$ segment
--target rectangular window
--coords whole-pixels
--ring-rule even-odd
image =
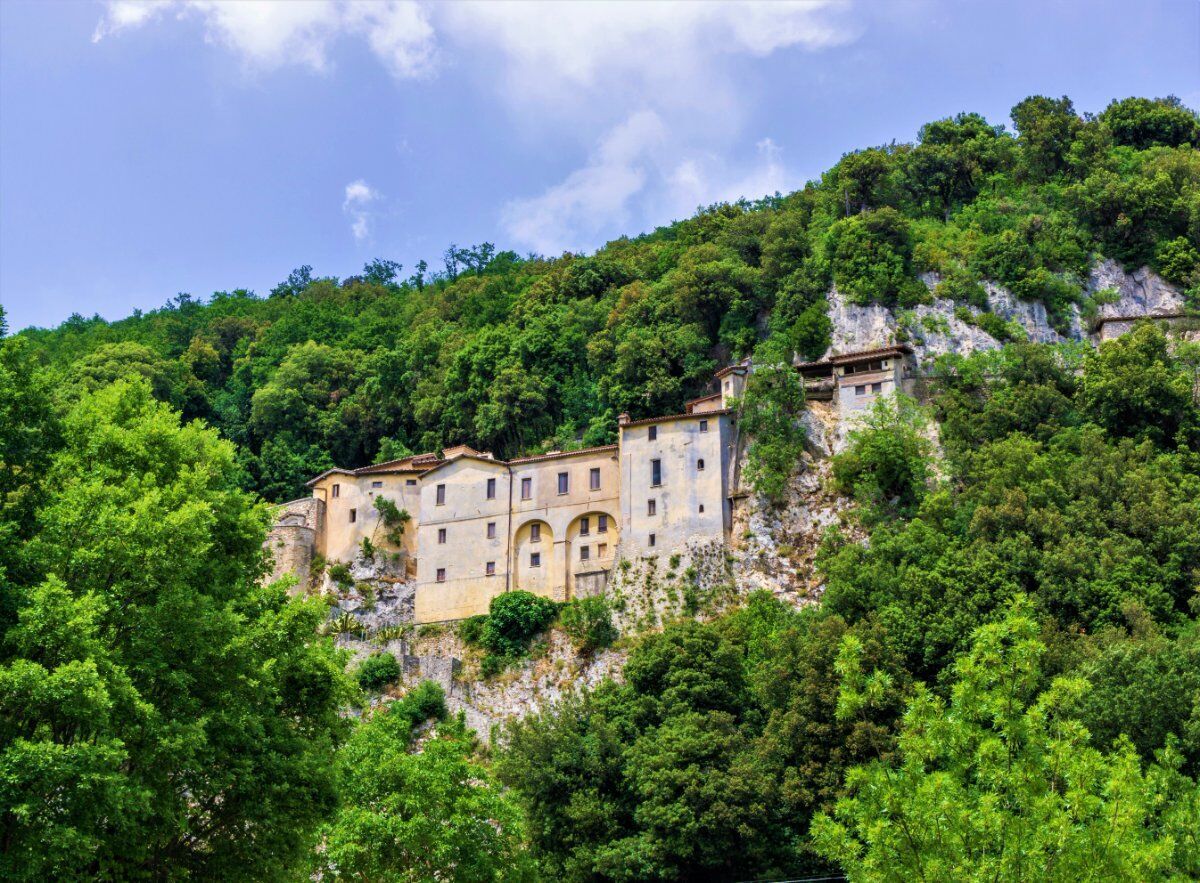
[[[446,487],[445,484],[438,484],[436,487],[436,505],[445,505],[445,491]]]
[[[590,517],[582,517],[580,523],[580,536],[586,536],[590,534]]]
[[[487,561],[485,567],[485,574],[488,576],[494,576],[496,571],[495,561]]]
[[[405,483],[407,487],[408,486],[412,487],[417,485],[417,479],[407,479]]]
[[[657,426],[651,425],[648,431],[648,436],[649,440],[653,441],[657,439]]]
[[[530,567],[540,567],[541,563],[541,556],[539,552],[535,552],[530,554]]]
[[[566,472],[562,472],[557,474],[557,480],[558,494],[560,495],[567,494],[569,489],[569,474]]]
[[[521,500],[530,500],[532,495],[532,478],[521,478]]]
[[[447,539],[447,528],[438,528],[437,540],[438,544],[445,544]]]
[[[600,490],[601,484],[601,480],[600,478],[601,472],[599,468],[591,468],[589,475],[589,486],[592,491]]]
[[[876,382],[871,385],[871,389],[872,393],[877,394],[882,393],[882,382]]]
[[[699,420],[699,432],[704,433],[708,433],[708,420]]]
[[[446,582],[446,568],[438,568],[436,575],[436,582]]]
[[[861,396],[866,394],[866,385],[857,385],[855,388],[855,396]]]
[[[384,483],[380,480],[372,481],[371,486],[373,488],[382,488]]]
[[[598,523],[597,528],[599,533],[606,533],[608,529],[608,517],[605,513],[598,516]]]
[[[540,523],[533,523],[530,528],[530,542],[540,542],[541,527]]]
[[[356,518],[357,512],[356,508],[351,508],[349,511],[349,522],[352,523],[356,522]]]
[[[581,546],[580,551],[580,559],[585,561],[590,559],[590,546]]]
[[[697,471],[703,471],[705,467],[705,462],[703,458],[697,460]]]
[[[662,480],[661,459],[651,459],[651,486],[656,487],[661,486]]]
[[[649,536],[649,542],[648,544],[651,548],[656,546],[656,535],[652,532]]]
[[[487,525],[487,530],[486,535],[488,539],[492,539],[496,538],[496,522],[488,522]]]
[[[332,484],[331,494],[332,498],[340,498],[340,484]]]
[[[649,499],[647,502],[647,516],[654,516],[656,513],[656,499]]]
[[[495,499],[496,493],[496,478],[488,478],[486,485],[486,499],[490,500]]]
[[[603,558],[607,556],[608,546],[606,543],[599,543],[597,547],[597,555],[599,558]]]
[[[699,504],[699,513],[702,514],[705,512],[705,508],[704,504]]]

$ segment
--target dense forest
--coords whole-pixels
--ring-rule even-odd
[[[931,297],[918,273],[937,272],[939,295],[982,308],[984,279],[1046,304],[1053,321],[1095,309],[1081,280],[1100,256],[1154,269],[1200,307],[1200,120],[1175,99],[1115,101],[1099,115],[1079,115],[1069,100],[1031,97],[1012,108],[1012,132],[970,113],[925,125],[916,140],[853,152],[800,192],[710,209],[641,237],[614,241],[592,255],[521,256],[486,245],[447,249],[440,272],[376,259],[353,279],[317,278],[304,266],[264,297],[244,290],[173,299],[165,308],[116,322],[81,318],[0,338],[0,873],[5,879],[716,880],[846,876],[854,880],[1186,880],[1200,878],[1200,348],[1148,324],[1095,350],[1030,344],[1001,322],[1004,350],[942,359],[929,402],[884,401],[832,461],[829,483],[855,502],[847,523],[827,533],[817,559],[821,602],[798,610],[760,592],[723,617],[687,617],[629,636],[623,674],[512,724],[488,746],[451,715],[434,684],[360,716],[373,674],[353,670],[321,629],[328,605],[260,584],[268,504],[299,495],[309,475],[463,441],[505,454],[609,441],[619,412],[640,416],[678,411],[726,361],[752,353],[765,366],[826,351],[830,286],[856,302],[910,307]],[[749,428],[760,441],[764,484],[794,468],[796,388],[765,373]]]

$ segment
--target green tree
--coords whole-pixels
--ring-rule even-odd
[[[805,401],[803,383],[788,359],[776,363],[761,364],[751,373],[739,407],[740,427],[748,436],[746,478],[755,491],[771,501],[780,502],[785,498],[789,481],[800,465],[807,433],[800,421],[804,411]]]
[[[1042,691],[1044,650],[1029,602],[1016,600],[1003,621],[978,629],[970,652],[958,660],[949,703],[920,688],[905,714],[894,759],[860,766],[847,773],[848,796],[839,801],[833,815],[819,814],[813,825],[814,845],[855,880],[974,880],[1186,879],[1200,873],[1200,795],[1194,783],[1177,772],[1178,755],[1165,751],[1161,765],[1144,769],[1127,740],[1106,751],[1091,747],[1086,728],[1064,711],[1089,688],[1082,678],[1057,678]],[[884,675],[864,675],[854,642],[847,642],[839,665],[844,677],[839,714],[850,718],[871,705]]]
[[[915,400],[901,394],[879,398],[858,428],[851,429],[848,448],[834,459],[833,470],[835,479],[841,488],[854,494],[860,502],[880,511],[911,512],[925,496],[930,477],[929,462],[932,447],[927,437],[928,417]]]
[[[1173,147],[1191,145],[1200,147],[1200,121],[1196,113],[1183,106],[1179,99],[1172,96],[1165,99],[1150,99],[1134,97],[1112,102],[1099,117],[1112,132],[1116,142],[1142,150],[1157,146]]]

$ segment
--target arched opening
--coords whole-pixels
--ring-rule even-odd
[[[522,524],[515,533],[513,550],[514,556],[514,588],[552,597],[554,588],[558,583],[554,552],[555,539],[552,529],[546,521],[535,519]]]
[[[567,567],[568,597],[588,596],[602,593],[607,585],[608,576],[612,569],[619,539],[619,522],[613,513],[602,511],[592,511],[576,517],[568,526],[567,537]]]

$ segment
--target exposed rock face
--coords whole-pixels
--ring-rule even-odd
[[[850,303],[834,286],[829,293],[829,314],[832,324],[830,355],[885,346],[898,342],[898,333],[912,345],[922,365],[945,353],[964,354],[1001,347],[1002,343],[983,330],[958,318],[954,312],[963,306],[947,299],[934,299],[933,303],[906,310],[894,310],[878,305],[861,306]],[[1107,260],[1094,265],[1084,286],[1087,295],[1114,289],[1119,300],[1100,306],[1099,317],[1133,317],[1177,314],[1184,309],[1184,299],[1180,293],[1146,267],[1129,274],[1115,261]],[[1088,334],[1077,306],[1072,307],[1063,333],[1053,327],[1044,304],[1020,300],[1002,286],[986,281],[984,285],[991,313],[1020,326],[1030,341],[1041,343],[1087,340]],[[936,274],[925,274],[921,279],[932,292],[940,280]],[[981,311],[973,306],[966,309],[977,317]]]

